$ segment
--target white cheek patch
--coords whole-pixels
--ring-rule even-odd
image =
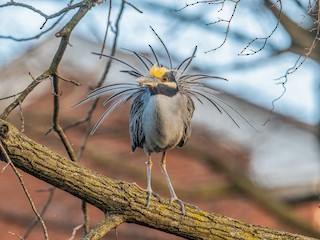
[[[161,84],[163,84],[169,87],[173,88],[177,88],[177,83],[175,82],[164,82]]]

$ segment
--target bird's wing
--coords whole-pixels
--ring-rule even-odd
[[[143,93],[141,93],[135,98],[131,107],[130,114],[130,118],[129,127],[131,142],[132,151],[133,151],[138,147],[143,148],[142,142],[143,143],[145,137],[142,126],[142,118],[144,106]]]
[[[194,110],[195,110],[194,104],[192,100],[188,95],[187,97],[187,106],[185,115],[184,128],[184,133],[178,145],[179,147],[183,147],[187,142],[191,133],[191,122]]]

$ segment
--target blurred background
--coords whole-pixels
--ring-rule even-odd
[[[70,42],[59,68],[59,75],[82,84],[78,86],[62,81],[61,108],[61,124],[66,127],[87,115],[90,104],[75,109],[70,107],[82,98],[101,79],[108,60],[91,54],[101,51],[108,20],[110,24],[104,53],[109,55],[116,36],[117,44],[116,56],[143,70],[143,65],[127,49],[139,52],[153,59],[149,45],[155,50],[163,63],[170,64],[161,42],[150,29],[151,25],[162,39],[169,51],[175,67],[191,55],[195,46],[199,48],[188,72],[222,76],[229,81],[211,81],[207,83],[221,92],[216,96],[224,101],[223,107],[228,113],[221,114],[207,103],[197,103],[191,138],[186,148],[171,150],[168,155],[168,169],[179,198],[201,208],[255,224],[318,237],[320,228],[319,195],[320,174],[319,75],[320,48],[317,44],[319,37],[319,1],[296,0],[282,1],[255,0],[227,1],[204,1],[193,2],[179,1],[151,1],[127,2],[119,19],[121,1],[113,1],[109,16],[109,1],[93,7],[74,29]],[[60,41],[55,35],[72,17],[78,9],[74,9],[46,21],[34,8],[50,16],[79,1],[19,1],[35,8],[9,5],[0,0],[0,99],[18,93],[49,67]],[[131,154],[128,130],[128,116],[130,105],[125,105],[114,111],[88,142],[80,159],[81,163],[109,177],[145,185],[145,156],[141,150]],[[42,208],[50,200],[43,217],[53,239],[67,239],[71,237],[73,228],[82,224],[81,201],[59,190],[55,190],[51,200],[49,185],[23,173],[28,188],[38,208]],[[29,137],[66,156],[64,148],[54,133],[46,134],[51,126],[53,107],[51,81],[46,79],[35,89],[9,119]],[[16,235],[23,235],[34,217],[18,181],[9,168],[0,175],[0,239],[16,239]],[[135,225],[123,224],[118,229],[118,236],[127,239],[180,239],[170,235]],[[128,69],[124,64],[113,62],[104,84],[122,81],[134,82],[134,78],[119,71]],[[153,189],[165,198],[169,195],[158,165],[159,156],[155,155]],[[77,150],[82,145],[86,131],[85,125],[67,130],[68,137]],[[90,206],[90,223],[93,227],[104,215]],[[42,231],[38,225],[31,233],[30,239],[41,239]],[[93,122],[97,121],[104,109],[101,102],[95,112]],[[12,102],[13,98],[0,100],[1,112]],[[115,239],[112,231],[105,239]],[[229,115],[236,121],[240,128],[235,125]],[[74,238],[81,236],[80,230]]]

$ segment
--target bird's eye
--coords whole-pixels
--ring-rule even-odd
[[[163,82],[167,82],[168,81],[168,77],[163,77],[162,80]]]

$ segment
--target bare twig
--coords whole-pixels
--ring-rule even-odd
[[[2,169],[0,172],[0,174],[2,174],[10,164],[9,165],[9,161]]]
[[[82,200],[82,206],[81,206],[84,218],[82,226],[83,226],[84,234],[85,235],[89,232],[90,228],[89,230],[89,217],[87,203],[85,200]]]
[[[45,204],[41,210],[40,212],[40,216],[43,216],[46,211],[51,203],[54,195],[55,187],[50,187],[50,188],[45,190],[45,191],[49,191],[49,195],[47,200]],[[38,217],[37,219],[36,217],[30,224],[28,228],[24,234],[22,238],[25,239],[28,237],[32,230],[36,225],[39,221]],[[36,191],[39,192],[43,192],[43,190],[39,190],[41,191]]]
[[[238,55],[241,56],[245,55],[243,56],[253,55],[259,52],[264,49],[268,41],[278,28],[280,24],[281,17],[282,11],[282,2],[283,1],[279,0],[276,2],[279,3],[279,10],[277,18],[277,21],[275,26],[267,37],[257,37],[250,41],[242,50]],[[250,52],[248,52],[249,47],[250,47],[255,43],[258,41],[262,41],[261,47],[256,50],[250,49]],[[271,7],[275,7],[273,4]]]
[[[81,224],[73,228],[71,237],[67,239],[69,240],[73,240],[74,239],[77,232],[77,231],[83,227],[83,224]]]
[[[299,55],[295,62],[293,66],[288,69],[284,75],[274,80],[278,80],[285,79],[282,81],[277,83],[277,84],[282,86],[283,90],[279,96],[272,101],[272,106],[270,110],[269,109],[269,114],[267,120],[262,124],[265,125],[270,121],[272,112],[274,111],[275,107],[275,103],[281,99],[283,97],[287,90],[285,85],[289,80],[289,75],[290,75],[297,71],[305,62],[316,48],[317,44],[319,43],[320,37],[320,24],[319,20],[320,14],[320,1],[316,0],[314,4],[315,5],[310,5],[308,13],[310,14],[316,6],[317,16],[317,18],[314,18],[314,23],[316,27],[310,31],[316,31],[316,33],[310,46],[310,47],[306,48],[306,53],[302,55]],[[281,12],[281,8],[279,8],[279,19],[280,17]],[[280,7],[281,5],[281,0],[277,0],[280,4]]]
[[[6,39],[15,41],[19,42],[23,41],[27,41],[34,40],[39,38],[43,35],[47,33],[57,26],[59,22],[63,19],[64,15],[63,15],[49,27],[45,30],[35,35],[30,37],[26,37],[20,38],[8,35],[9,36],[1,35],[0,36],[1,39]]]
[[[18,237],[19,240],[24,240],[23,237],[16,233],[10,232],[9,230],[9,234],[10,234],[14,236]]]
[[[206,26],[213,25],[223,22],[227,23],[227,26],[224,34],[224,38],[220,44],[216,47],[208,50],[204,53],[207,53],[215,51],[220,48],[226,43],[230,30],[231,23],[235,14],[237,8],[239,3],[240,3],[240,0],[206,0],[204,1],[198,1],[191,3],[187,4],[186,2],[185,6],[179,9],[176,9],[175,12],[179,12],[182,11],[187,8],[193,6],[200,4],[217,5],[221,5],[220,10],[219,8],[218,12],[221,12],[223,9],[227,1],[234,3],[234,6],[230,17],[227,19],[218,18],[218,20],[210,23],[207,23],[205,24]]]
[[[0,116],[1,119],[6,119],[11,112],[25,100],[25,99],[40,82],[45,79],[50,77],[51,73],[49,70],[42,74],[35,80],[24,90],[21,93],[18,98],[14,101],[4,110]]]
[[[200,4],[222,4],[227,0],[208,0],[206,1],[198,1],[191,3],[187,4],[189,3],[186,3],[185,6],[179,9],[174,10],[177,11],[175,12],[181,11],[191,6],[197,5]]]
[[[73,148],[66,135],[60,124],[59,118],[60,108],[60,101],[59,99],[60,95],[59,80],[58,78],[55,74],[53,77],[53,92],[54,104],[52,129],[57,132],[62,142],[66,149],[70,159],[75,162],[77,162],[78,161],[75,153]]]
[[[105,34],[101,50],[101,54],[103,53],[106,43],[108,32],[110,24],[111,11],[112,7],[112,0],[109,0],[109,6],[108,13],[107,22]],[[100,60],[101,58],[103,56],[100,56]]]
[[[50,27],[43,31],[31,37],[19,38],[12,36],[1,36],[0,34],[0,38],[4,39],[8,39],[16,41],[27,41],[36,39],[40,37],[46,33],[50,31],[56,26],[58,25],[58,24],[69,11],[80,7],[84,5],[84,1],[80,2],[76,4],[72,5],[70,4],[74,1],[72,0],[71,0],[68,5],[68,6],[62,9],[56,13],[49,15],[46,14],[40,10],[33,7],[33,6],[26,4],[13,1],[0,5],[0,8],[13,6],[18,7],[22,7],[30,10],[38,14],[44,18],[45,20],[43,24],[40,29],[43,29],[44,26],[47,22],[49,20],[60,16]]]
[[[93,102],[90,108],[87,113],[87,116],[84,118],[66,127],[65,130],[66,130],[84,123],[86,124],[86,132],[84,136],[84,138],[81,145],[80,145],[78,150],[77,155],[79,158],[81,156],[84,150],[89,136],[91,131],[91,121],[94,110],[95,111],[99,98],[98,98],[93,101]],[[111,56],[114,56],[116,51],[119,33],[119,25],[124,9],[125,3],[123,0],[121,7],[119,11],[115,25],[115,35],[113,41],[113,45],[111,51]],[[111,68],[112,59],[109,59],[106,64],[105,69],[99,81],[94,88],[97,88],[103,85],[109,72],[110,66]]]
[[[81,86],[81,83],[77,82],[76,81],[65,78],[56,73],[56,76],[60,79],[68,83],[71,83],[75,85],[76,86]]]
[[[10,95],[5,97],[0,98],[0,102],[2,100],[11,99],[9,98],[14,98],[20,95],[23,91],[22,91],[20,92],[19,92],[15,94]]]
[[[71,19],[56,35],[57,37],[61,37],[61,41],[58,49],[54,57],[48,70],[43,73],[38,77],[21,93],[17,99],[8,106],[0,116],[1,119],[6,119],[11,112],[21,103],[25,100],[25,99],[39,83],[43,80],[52,76],[56,73],[61,60],[67,47],[69,43],[69,38],[71,33],[80,20],[82,19],[94,4],[94,1],[92,0],[92,4],[90,1],[83,1],[87,5],[82,5],[75,15]]]
[[[21,124],[21,132],[24,132],[25,123],[23,115],[22,104],[23,103],[19,102],[19,112]]]
[[[131,7],[140,13],[143,13],[143,11],[142,11],[134,5],[124,0],[123,1],[123,2]]]
[[[49,238],[46,225],[41,216],[38,212],[32,199],[27,189],[23,179],[22,177],[11,160],[7,152],[3,146],[1,139],[0,141],[0,150],[6,161],[10,165],[17,177],[22,187],[24,192],[26,195],[32,209],[37,218],[41,224],[44,234],[45,239],[48,240]]]
[[[234,0],[234,6],[232,12],[232,13],[229,19],[219,19],[218,21],[211,23],[210,23],[206,25],[210,25],[222,22],[226,22],[227,24],[226,30],[224,36],[224,38],[220,45],[219,45],[216,47],[206,51],[205,53],[207,53],[215,51],[223,46],[226,42],[230,31],[231,23],[235,14],[237,8],[239,3],[240,3],[240,0]],[[224,1],[220,4],[222,4],[222,6],[220,10],[219,10],[220,12],[223,8],[223,4],[226,2]]]
[[[85,1],[82,1],[73,5],[69,5],[72,1],[68,4],[68,6],[53,14],[49,15],[46,14],[40,10],[30,5],[24,3],[20,3],[16,1],[11,1],[4,4],[1,4],[0,7],[1,8],[12,6],[21,7],[28,9],[38,14],[47,20],[50,19],[55,18],[69,11],[83,6],[84,4],[85,6]]]

